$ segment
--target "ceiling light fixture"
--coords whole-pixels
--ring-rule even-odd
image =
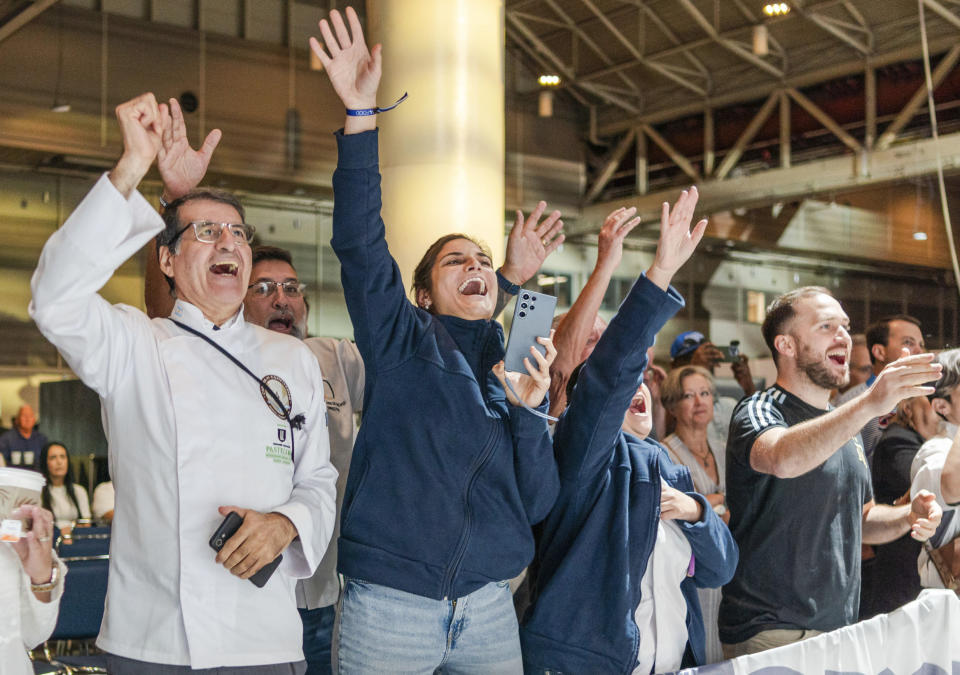
[[[771,17],[776,16],[782,16],[788,14],[791,9],[789,5],[783,1],[779,3],[769,3],[764,6],[763,10],[766,15]]]
[[[557,75],[548,75],[544,74],[539,76],[538,82],[541,86],[548,87],[558,86],[560,83],[560,77]]]
[[[926,232],[920,231],[915,231],[912,236],[914,240],[919,241],[926,241],[928,238]]]

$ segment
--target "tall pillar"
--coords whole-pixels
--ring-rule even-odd
[[[367,26],[368,44],[383,43],[383,78],[380,86],[379,105],[389,104],[407,90],[409,97],[399,108],[378,116],[383,187],[383,212],[388,243],[409,291],[413,270],[430,243],[446,233],[462,232],[486,242],[492,249],[495,265],[502,263],[504,247],[504,0],[367,0]]]

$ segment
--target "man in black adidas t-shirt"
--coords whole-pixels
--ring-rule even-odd
[[[858,433],[867,420],[893,408],[899,400],[932,392],[921,384],[939,378],[939,364],[932,364],[933,354],[907,355],[886,367],[867,391],[841,407],[831,411],[828,401],[832,389],[848,381],[851,344],[846,313],[825,287],[804,287],[780,296],[770,305],[762,330],[778,369],[776,385],[741,401],[734,413],[727,446],[726,479],[730,528],[740,548],[740,562],[733,580],[724,587],[719,617],[719,631],[726,659],[786,644],[855,622],[860,599],[860,543],[887,543],[910,531],[921,541],[935,533],[941,511],[930,493],[919,495],[912,504],[899,507],[874,504],[869,471]]]

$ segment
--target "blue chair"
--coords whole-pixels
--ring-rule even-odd
[[[46,662],[58,668],[58,672],[68,675],[75,673],[106,673],[104,656],[86,654],[78,656],[55,655],[50,646],[52,641],[90,641],[98,635],[102,620],[108,580],[110,532],[109,528],[74,529],[75,535],[69,544],[61,536],[57,541],[58,555],[68,568],[57,624],[50,638],[42,649]]]

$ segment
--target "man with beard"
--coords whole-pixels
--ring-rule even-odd
[[[323,377],[331,456],[331,461],[338,472],[337,489],[337,516],[332,540],[314,575],[298,582],[296,590],[297,605],[303,625],[303,647],[309,675],[331,673],[331,649],[336,605],[340,592],[339,578],[336,571],[340,513],[357,428],[355,415],[361,412],[365,382],[363,361],[355,344],[348,340],[325,337],[307,338],[307,308],[303,285],[299,280],[289,250],[261,244],[253,249],[250,283],[244,302],[244,316],[247,321],[276,332],[285,333],[302,340],[317,358]]]
[[[858,433],[867,420],[893,408],[901,399],[931,393],[934,389],[922,384],[939,378],[940,364],[932,364],[933,354],[906,355],[888,365],[865,392],[840,408],[832,409],[828,402],[831,390],[848,381],[851,345],[848,316],[826,288],[803,287],[779,296],[768,308],[762,331],[778,370],[775,385],[742,401],[734,412],[727,448],[727,501],[732,515],[729,525],[741,551],[740,563],[733,579],[724,587],[719,616],[719,632],[726,659],[790,643],[855,622],[859,612],[861,543],[887,543],[908,532],[921,542],[934,534],[942,512],[931,493],[923,491],[909,504],[898,507],[874,504],[869,470]]]

